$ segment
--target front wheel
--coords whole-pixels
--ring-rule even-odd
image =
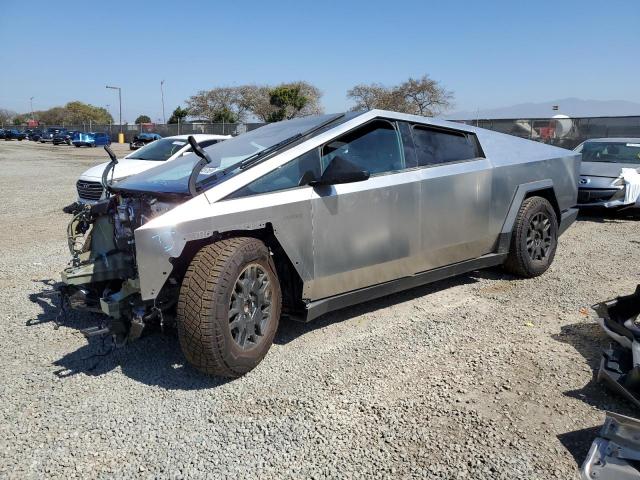
[[[527,278],[539,276],[547,270],[553,261],[556,252],[558,233],[558,223],[556,214],[552,206],[545,198],[534,196],[524,200],[517,215],[512,233],[510,249],[505,265],[505,269],[514,274]]]
[[[180,345],[187,360],[199,370],[207,374],[229,377],[238,377],[248,372],[258,365],[270,348],[278,326],[281,309],[281,291],[275,267],[268,248],[258,239],[247,237],[238,237],[218,241],[201,249],[195,256],[186,272],[180,291],[177,312],[177,322]]]

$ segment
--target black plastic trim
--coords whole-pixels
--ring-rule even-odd
[[[426,284],[431,283],[479,269],[500,265],[506,260],[506,254],[489,254],[478,258],[438,268],[406,277],[327,298],[318,300],[307,304],[307,315],[303,320],[308,322],[326,313],[409,289]]]

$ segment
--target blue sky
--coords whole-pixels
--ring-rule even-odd
[[[111,113],[117,118],[117,93],[104,89],[107,83],[123,88],[123,119],[130,121],[143,112],[155,120],[161,117],[160,80],[165,79],[166,114],[200,89],[247,83],[268,84],[307,79],[324,91],[323,104],[327,111],[341,111],[350,107],[344,93],[354,84],[376,82],[390,85],[427,73],[455,93],[455,110],[472,110],[569,97],[604,100],[617,99],[640,102],[640,1],[576,1],[424,1],[412,0],[390,1],[232,1],[76,2],[23,2],[3,0],[0,13],[0,108],[29,111],[29,97],[34,96],[34,109],[45,109],[75,99],[101,106],[109,104]]]

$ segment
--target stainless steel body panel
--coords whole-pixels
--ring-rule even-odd
[[[489,229],[491,189],[491,164],[486,158],[466,162],[414,169],[375,177],[366,182],[341,185],[317,191],[312,201],[315,275],[308,297],[313,300],[389,281],[394,279],[480,256],[491,251],[499,231]]]
[[[211,237],[217,232],[256,230],[271,224],[276,237],[289,257],[303,282],[303,297],[311,301],[381,283],[442,266],[481,256],[496,250],[500,234],[510,230],[506,220],[520,185],[544,181],[554,189],[561,213],[576,204],[580,155],[571,151],[469,126],[439,120],[372,109],[236,175],[166,213],[147,222],[135,231],[136,251],[142,298],[149,301],[155,299],[173,268],[170,259],[179,256],[188,241]],[[230,194],[285,163],[375,118],[386,118],[476,133],[486,158],[407,170],[375,176],[366,181],[319,188],[303,187],[231,200],[224,199]]]
[[[312,247],[311,212],[310,198],[312,187],[305,187],[291,191],[284,191],[220,202],[212,204],[202,195],[176,208],[136,230],[135,235],[138,269],[140,274],[142,299],[147,300],[155,298],[168,277],[172,269],[169,259],[178,257],[187,242],[209,238],[215,234],[236,230],[249,231],[264,228],[268,223],[272,225],[276,237],[286,252],[303,281],[308,283],[314,276],[314,267]]]
[[[361,182],[317,188],[312,198],[314,256],[315,276],[304,293],[309,299],[314,300],[380,283],[411,274],[414,270],[415,259],[420,253],[420,218],[419,211],[420,185],[416,172],[405,171],[377,176]]]
[[[421,227],[420,253],[414,264],[414,273],[420,272],[481,256],[491,251],[499,232],[496,228],[490,229],[492,169],[489,159],[477,159],[469,161],[424,168],[419,171],[421,177],[420,212],[419,219]]]

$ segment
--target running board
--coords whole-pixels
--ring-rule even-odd
[[[326,313],[395,293],[476,270],[503,264],[507,257],[507,253],[492,253],[478,258],[438,268],[395,280],[356,290],[335,296],[314,301],[307,304],[307,312],[304,321],[308,322]]]

